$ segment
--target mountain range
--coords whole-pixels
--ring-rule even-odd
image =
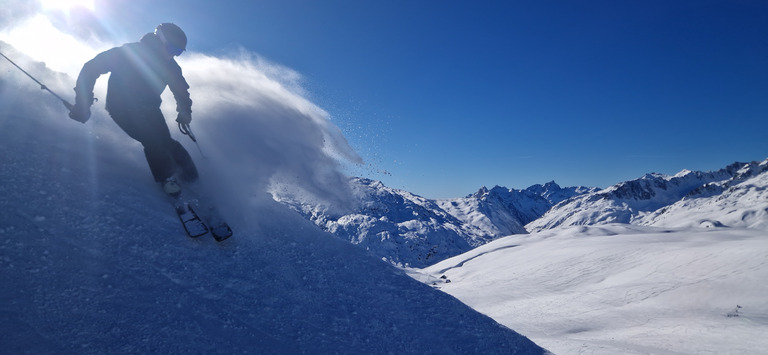
[[[728,202],[737,203],[744,189],[757,188],[763,189],[767,186],[739,186],[746,179],[763,174],[768,170],[768,160],[760,162],[736,162],[716,171],[707,172],[684,170],[672,176],[658,173],[649,173],[637,179],[618,183],[605,189],[579,186],[563,188],[553,181],[519,190],[496,186],[490,189],[483,187],[473,194],[462,198],[433,200],[385,186],[382,182],[363,178],[352,178],[351,183],[357,199],[357,207],[350,211],[332,213],[321,205],[304,203],[276,193],[275,199],[292,207],[318,226],[340,238],[363,247],[376,256],[394,264],[413,267],[424,267],[470,250],[504,236],[534,232],[560,227],[617,223],[655,226],[676,225],[674,216],[707,208],[717,211],[710,216],[692,222],[686,218],[685,226],[766,226],[766,211],[748,204],[724,220],[715,206]]]

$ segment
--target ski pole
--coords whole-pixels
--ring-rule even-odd
[[[189,136],[192,141],[194,142],[203,158],[207,159],[207,158],[203,152],[195,136],[191,130],[190,126],[187,124],[179,123],[179,129],[182,133],[183,134]]]
[[[0,56],[4,57],[7,60],[17,68],[20,70],[30,78],[40,85],[42,90],[46,90],[47,91],[61,101],[66,108],[70,111],[72,111],[73,105],[58,95],[27,72],[9,58],[0,51]]]

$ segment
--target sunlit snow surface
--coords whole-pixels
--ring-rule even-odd
[[[666,229],[621,225],[572,227],[504,238],[422,270],[414,270],[413,276],[456,297],[474,308],[515,329],[556,354],[694,354],[711,353],[748,354],[761,353],[768,348],[768,262],[768,231],[755,229],[711,228]]]

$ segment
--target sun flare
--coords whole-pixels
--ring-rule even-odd
[[[68,10],[75,7],[83,7],[89,10],[94,10],[94,4],[95,0],[41,0],[41,5],[43,10]]]
[[[73,75],[77,73],[84,62],[97,53],[97,50],[79,41],[72,36],[62,32],[53,26],[48,18],[42,15],[38,15],[6,32],[0,32],[1,39],[26,55],[37,61],[45,62],[47,66],[54,70],[63,72]]]

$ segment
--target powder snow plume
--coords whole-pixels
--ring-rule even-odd
[[[351,193],[346,176],[340,172],[340,162],[360,163],[361,159],[351,148],[339,129],[330,122],[329,114],[302,96],[302,90],[299,84],[300,76],[289,69],[265,62],[244,51],[234,58],[218,58],[195,53],[179,59],[190,86],[193,103],[193,127],[200,143],[200,149],[207,158],[197,158],[204,178],[214,180],[214,184],[231,200],[245,195],[253,202],[264,196],[264,192],[277,185],[284,189],[297,189],[307,196],[324,201],[330,205],[344,207],[351,204]],[[163,109],[167,116],[173,115],[175,105],[170,93],[165,93]],[[186,144],[194,157],[196,148]]]

